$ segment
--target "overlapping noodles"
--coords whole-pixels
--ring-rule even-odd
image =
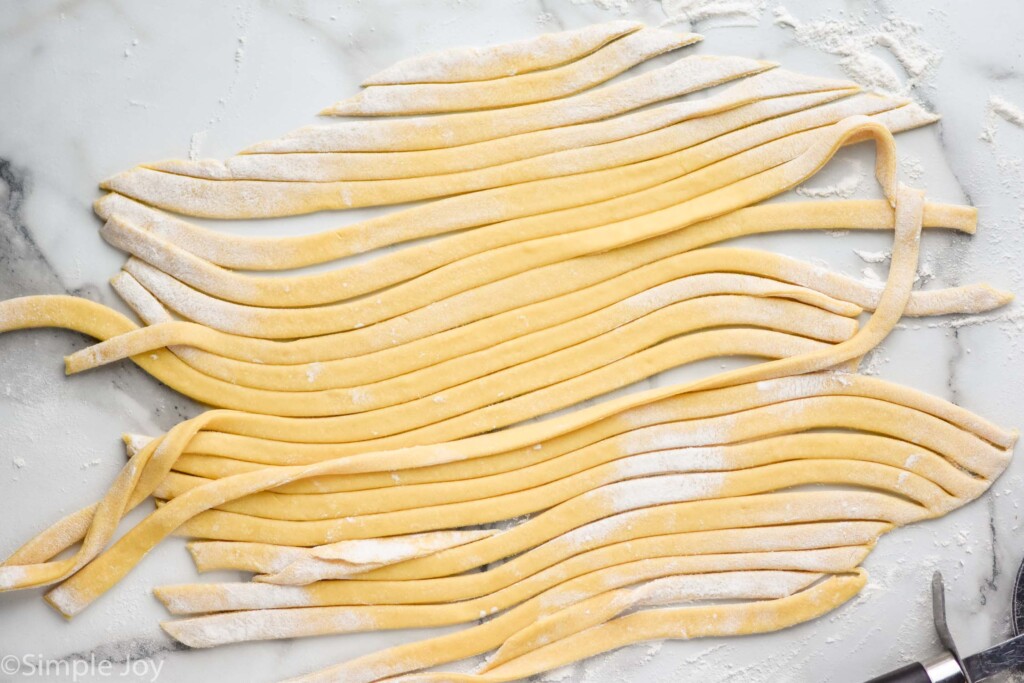
[[[472,227],[599,201],[644,188],[628,184],[629,178],[618,178],[614,185],[582,183],[580,178],[568,177],[485,191],[470,198],[458,196],[388,214],[321,234],[283,238],[232,237],[185,222],[113,193],[96,202],[96,210],[104,219],[115,217],[164,237],[184,249],[220,265],[254,270],[283,269],[327,261],[389,244]],[[599,124],[606,139],[571,133],[581,127],[534,134],[553,138],[570,149],[575,146],[613,141],[675,123],[745,105],[757,104],[763,118],[784,115],[816,103],[840,97],[852,92],[850,84],[803,76],[783,71],[773,71],[747,79],[717,95],[700,100],[658,107],[621,120]],[[560,149],[556,147],[540,148],[518,136],[493,141],[484,149],[438,150],[449,157],[447,163],[490,159],[498,164],[516,160],[501,157],[493,148],[503,142],[512,154],[528,151],[524,158]],[[436,156],[418,163],[403,154],[363,154],[374,168],[394,158],[397,167],[420,169],[411,175],[431,175],[431,168],[442,167],[443,173],[469,169],[445,166]],[[253,159],[334,159],[338,155],[326,154],[299,155],[255,155]],[[208,162],[182,162],[190,165],[183,172],[202,177]],[[360,164],[348,155],[341,155],[339,162],[346,170]],[[648,125],[645,120],[665,111],[666,121],[658,117]]]
[[[304,126],[280,138],[259,143],[248,148],[243,153],[342,152],[386,152],[427,150],[464,145],[536,131],[598,121],[687,94],[699,89],[774,68],[775,63],[738,57],[693,55],[646,73],[566,98],[516,107],[514,117],[501,110],[458,113],[407,119],[361,120]]]
[[[784,103],[771,101],[786,97],[792,102],[801,102],[795,96],[821,94],[821,102],[848,96],[860,90],[853,82],[809,76],[780,68],[747,77],[701,99],[673,102],[604,120],[525,133],[454,147],[403,152],[329,152],[250,154],[237,155],[222,161],[213,159],[193,160],[171,159],[142,165],[155,170],[211,179],[287,180],[306,181],[374,180],[442,175],[477,169],[484,169],[559,152],[626,140],[699,118],[712,116],[736,108],[760,102],[781,108]]]
[[[581,58],[622,36],[638,30],[645,26],[640,22],[620,20],[590,25],[580,29],[564,31],[512,42],[478,47],[457,47],[415,56],[397,62],[364,80],[362,85],[388,85],[406,83],[448,83],[492,79],[555,67]]]
[[[352,97],[338,102],[324,110],[322,114],[368,116],[424,114],[492,109],[516,106],[562,98],[599,85],[649,59],[694,43],[702,39],[699,35],[645,27],[610,42],[590,54],[563,65],[524,74],[507,75],[489,80],[448,83],[422,83],[387,85],[370,85]]]
[[[590,205],[507,222],[448,238],[456,247],[449,252],[443,244],[427,245],[377,261],[320,274],[270,278],[227,271],[115,216],[108,220],[101,233],[108,241],[206,293],[230,301],[266,307],[312,306],[350,299],[415,277],[457,279],[467,268],[494,273],[494,279],[592,251],[614,248],[672,230],[683,204],[790,160],[817,138],[822,125],[833,124],[851,114],[889,112],[896,103],[860,96],[772,120],[642,164],[629,165],[615,169],[615,175],[651,175],[668,181],[639,192]],[[883,113],[880,119],[898,129],[903,122]],[[928,119],[914,119],[915,126]]]
[[[850,91],[827,91],[773,98],[711,115],[690,119],[634,137],[577,149],[570,149],[486,168],[439,175],[376,180],[321,182],[247,180],[211,180],[139,167],[112,177],[103,183],[104,187],[152,205],[185,214],[221,218],[245,218],[300,214],[314,211],[384,205],[459,194],[568,175],[595,174],[576,180],[605,180],[618,186],[598,195],[613,198],[627,193],[629,185],[648,187],[682,175],[729,155],[802,130],[825,125],[848,115],[879,113],[899,108],[902,119],[893,119],[894,127],[916,127],[935,119],[901,100],[863,95],[818,108],[813,105],[834,100]],[[799,112],[780,122],[771,117],[777,112]],[[744,127],[762,121],[758,128],[744,131]],[[731,137],[713,142],[733,130]],[[531,198],[533,206],[546,200]],[[578,197],[570,205],[582,205]]]
[[[476,478],[400,486],[400,495],[383,497],[377,489],[350,492],[264,493],[224,505],[218,509],[270,519],[297,520],[335,519],[420,509],[426,506],[449,506],[436,512],[440,521],[463,510],[455,504],[473,502],[466,510],[493,498],[494,510],[479,509],[480,515],[520,516],[524,507],[537,506],[532,512],[607,483],[669,472],[718,472],[809,459],[861,460],[901,468],[932,480],[951,495],[971,500],[985,488],[970,465],[977,466],[975,453],[966,458],[951,451],[950,444],[963,445],[964,438],[933,417],[907,409],[903,412],[884,402],[848,396],[798,400],[692,422],[680,421],[628,433],[561,456],[516,468],[514,478],[505,470]],[[159,498],[172,498],[209,480],[171,474],[154,493]],[[869,429],[874,423],[886,438],[864,434],[807,434],[810,429]],[[927,447],[916,446],[907,441],[918,430],[929,428],[937,430]],[[998,451],[975,441],[975,450],[997,460]],[[848,410],[851,417],[830,419],[831,410]],[[432,524],[431,512],[415,523]],[[870,444],[875,450],[859,454],[856,449]]]
[[[743,251],[710,250],[697,257],[681,252],[741,235],[780,230],[825,228],[838,229],[892,229],[893,213],[885,202],[800,202],[750,207],[644,242],[534,270],[429,305],[400,318],[342,333],[284,343],[229,335],[189,322],[172,322],[167,311],[129,276],[121,275],[113,281],[116,289],[149,326],[68,357],[69,373],[176,343],[191,346],[219,356],[259,365],[305,364],[306,375],[321,376],[327,361],[383,351],[389,363],[394,363],[404,344],[440,333],[437,346],[427,340],[415,349],[416,354],[426,353],[424,344],[451,350],[451,358],[532,330],[544,329],[614,302],[626,286],[633,293],[669,282],[672,277],[721,271],[750,273],[803,285],[852,302],[863,308],[873,309],[881,290],[815,269],[807,269],[784,257],[750,252],[751,259],[718,259],[731,253],[739,256]],[[1010,296],[981,284],[961,288],[914,292],[908,304],[907,315],[977,312],[1004,304]],[[974,232],[974,209],[925,204],[924,225]],[[210,375],[216,373],[177,350],[186,361]]]
[[[648,175],[655,180],[669,180],[642,191],[595,204],[502,222],[449,237],[442,244],[430,243],[381,257],[374,261],[313,276],[270,278],[229,272],[147,230],[135,227],[133,220],[145,225],[145,214],[160,216],[158,212],[140,207],[123,215],[105,204],[101,212],[110,216],[100,233],[114,245],[136,255],[185,282],[217,296],[238,302],[274,306],[301,306],[327,303],[365,294],[470,257],[482,258],[483,253],[503,248],[507,251],[534,240],[572,233],[586,238],[588,229],[596,229],[621,220],[634,219],[657,212],[721,186],[731,178],[744,177],[735,163],[707,168],[708,164],[766,140],[770,141],[809,124],[833,123],[849,112],[871,111],[881,105],[868,98],[850,100],[801,113],[796,120],[786,117],[773,121],[761,133],[761,125],[745,129],[742,136],[728,135],[715,141],[713,148],[693,147],[681,158],[656,159],[656,165],[642,165],[616,170],[616,175]],[[755,167],[745,174],[777,162],[778,154],[768,158],[746,157]],[[705,168],[705,172],[687,174]]]
[[[61,582],[46,598],[71,617],[116,583],[156,544],[173,532],[204,540],[189,544],[198,569],[228,568],[256,572],[254,583],[163,587],[157,594],[174,614],[201,615],[163,625],[177,639],[196,648],[248,640],[463,623],[493,617],[464,631],[357,658],[300,680],[504,681],[520,678],[641,639],[753,633],[780,628],[823,614],[854,595],[865,582],[860,564],[880,535],[899,525],[943,514],[981,495],[1006,466],[1016,435],[935,397],[847,372],[907,314],[978,311],[1006,303],[1008,295],[983,285],[912,294],[921,227],[932,224],[972,232],[973,211],[924,203],[923,193],[897,185],[892,133],[934,120],[914,106],[886,98],[852,96],[849,84],[776,73],[757,75],[706,99],[628,113],[680,94],[754,74],[772,65],[743,59],[694,57],[634,79],[563,99],[691,39],[619,23],[550,38],[484,52],[450,51],[434,69],[417,60],[401,65],[333,112],[375,114],[464,111],[435,117],[308,127],[225,163],[169,161],[119,175],[105,185],[155,206],[202,216],[249,217],[453,197],[305,239],[236,239],[187,223],[125,196],[111,195],[97,204],[105,238],[133,254],[114,286],[149,327],[142,329],[107,308],[69,297],[29,297],[0,304],[0,330],[51,325],[80,330],[107,342],[68,359],[69,372],[126,357],[190,397],[251,412],[212,410],[156,438],[126,438],[130,459],[100,503],[64,517],[0,565],[2,591]],[[747,250],[699,248],[742,234],[816,227],[895,229],[891,272],[882,290],[786,258]],[[843,144],[871,138],[878,142],[876,172],[887,201],[749,207],[809,178]],[[641,392],[531,424],[524,423],[687,361],[733,354],[776,359],[667,388]],[[232,272],[226,268],[285,269],[460,230],[468,231],[360,266],[272,279]],[[159,508],[111,544],[123,515],[152,494]],[[492,651],[487,665],[471,674],[417,671]],[[864,309],[874,312],[860,332],[852,318]],[[501,531],[461,529],[494,523],[512,524]]]
[[[193,320],[228,332],[271,339],[286,339],[320,335],[344,329],[353,329],[403,314],[440,297],[460,292],[506,274],[514,274],[530,267],[604,249],[609,249],[671,232],[722,215],[785,191],[813,174],[838,148],[849,141],[851,127],[864,118],[850,117],[826,128],[800,137],[800,143],[786,139],[752,150],[753,158],[740,154],[696,172],[687,186],[690,199],[663,210],[578,233],[558,235],[486,252],[437,270],[388,290],[380,296],[325,306],[286,310],[239,306],[203,295],[132,259],[125,267],[159,298]],[[883,126],[884,118],[875,123]]]
[[[442,683],[515,680],[636,642],[669,638],[689,638],[762,633],[781,629],[824,615],[855,595],[866,582],[866,572],[858,569],[850,573],[836,574],[788,597],[754,602],[718,603],[688,607],[638,611],[544,646],[504,666],[480,674],[426,672],[397,677],[393,681],[404,683]],[[340,665],[306,676],[289,679],[295,683],[334,680],[348,665]],[[377,680],[379,670],[390,671],[391,667],[383,666],[343,679],[350,682]],[[411,663],[395,648],[396,652],[387,652],[403,658],[393,665],[404,669]],[[357,672],[362,662],[354,660]],[[442,645],[432,641],[429,645]]]
[[[280,469],[274,473],[258,472],[219,480],[197,488],[171,501],[126,535],[111,548],[79,571],[53,598],[71,612],[81,608],[115,581],[158,539],[197,513],[226,501],[217,499],[216,491],[228,492],[234,483],[241,486],[230,494],[232,498],[285,483],[297,477],[341,473],[331,468],[350,469],[358,459],[346,458],[296,470]],[[799,371],[815,370],[857,357],[873,346],[895,323],[909,296],[923,205],[919,195],[902,191],[905,201],[897,202],[896,243],[889,285],[877,310],[863,330],[851,340],[821,351],[725,373],[684,386],[688,390],[726,386],[753,379],[766,379]],[[16,581],[5,580],[4,585],[35,584],[64,576],[85,564],[98,550],[102,542],[89,544],[107,534],[94,534],[98,525],[94,525],[75,557],[46,564],[5,568],[4,572],[17,574]],[[888,195],[892,196],[892,177],[894,170],[890,134],[877,123],[859,122],[843,134],[850,136],[867,132],[879,138],[879,176]],[[113,503],[117,512],[103,524],[115,524],[130,498],[116,488],[100,507]],[[128,487],[133,487],[144,468],[133,461],[119,479]],[[179,437],[191,438],[200,425],[185,423],[179,431]],[[136,458],[146,460],[152,452],[147,446]],[[169,435],[159,444],[167,448],[175,439]],[[448,452],[440,457],[452,459],[451,446],[445,446]],[[830,140],[829,150],[840,144],[842,140]],[[258,489],[245,490],[250,478]],[[611,401],[604,406],[615,406],[617,402]],[[436,463],[428,459],[422,466]],[[575,417],[588,414],[582,410]]]
[[[435,578],[395,580],[367,579],[354,572],[343,576],[346,580],[331,579],[332,573],[342,577],[342,568],[324,561],[316,563],[312,553],[318,550],[236,542],[199,541],[188,544],[199,571],[227,569],[264,573],[253,582],[185,584],[157,587],[154,592],[172,615],[293,607],[370,605],[446,604],[492,597],[515,604],[574,577],[641,558],[725,555],[743,561],[743,554],[772,553],[773,569],[825,570],[817,561],[851,556],[856,564],[874,545],[879,536],[893,527],[885,521],[806,521],[813,514],[801,497],[781,494],[791,504],[789,524],[774,524],[767,495],[750,499],[763,504],[752,512],[752,519],[735,527],[728,526],[732,517],[703,530],[673,531],[675,527],[686,528],[686,524],[672,523],[660,532],[653,526],[664,513],[655,507],[612,516],[576,529],[483,571]],[[608,536],[615,525],[636,522],[637,536],[618,540]],[[675,520],[685,519],[678,504],[668,514]],[[382,544],[389,538],[341,543]],[[827,507],[820,518],[826,520],[839,513]],[[722,501],[709,501],[707,505],[722,509]]]

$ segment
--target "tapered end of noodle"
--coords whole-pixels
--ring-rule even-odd
[[[185,622],[189,620],[174,620],[159,623],[162,629],[178,642],[182,643],[191,648],[206,648],[211,646],[204,638],[195,638],[188,628],[182,626],[182,622]]]

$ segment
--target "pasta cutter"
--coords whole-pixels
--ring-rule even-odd
[[[997,675],[1011,672],[1024,673],[1024,562],[1018,570],[1014,586],[1011,617],[1013,637],[990,648],[969,656],[961,658],[947,623],[945,604],[945,591],[943,579],[939,572],[934,573],[932,581],[932,600],[934,624],[939,639],[945,650],[940,654],[927,660],[913,663],[873,679],[867,683],[978,683]]]

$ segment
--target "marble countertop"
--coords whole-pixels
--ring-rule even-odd
[[[883,74],[894,86],[944,117],[939,124],[899,136],[903,177],[938,201],[971,203],[980,209],[979,234],[970,238],[935,232],[924,237],[923,286],[938,286],[982,280],[1024,294],[1024,129],[991,110],[992,96],[1024,108],[1024,76],[1019,27],[1024,24],[1024,3],[941,0],[926,3],[864,2],[856,0],[567,0],[263,1],[169,3],[73,0],[19,3],[6,0],[0,7],[0,296],[68,292],[125,310],[107,284],[125,257],[100,239],[91,209],[99,180],[143,160],[192,155],[219,157],[312,120],[312,113],[354,91],[361,78],[405,56],[459,44],[503,41],[627,15],[658,25],[671,16],[707,37],[691,51],[773,59],[794,70],[833,76]],[[809,681],[856,683],[902,662],[937,651],[929,614],[928,579],[937,568],[948,578],[950,618],[966,652],[1007,637],[1010,588],[1024,549],[1020,504],[1024,459],[1020,455],[984,498],[944,518],[888,534],[865,562],[870,584],[855,600],[817,621],[765,636],[634,646],[546,676],[545,681]],[[159,433],[201,409],[126,363],[65,379],[60,358],[85,342],[73,333],[45,330],[0,335],[0,555],[6,555],[49,522],[98,498],[124,461],[121,432]],[[157,623],[167,615],[149,592],[154,585],[191,581],[196,575],[180,538],[163,543],[116,588],[71,623],[66,623],[32,591],[0,595],[0,656],[110,660],[112,667],[77,679],[272,681],[422,635],[409,631],[239,645],[204,651],[184,651],[163,634]],[[1023,427],[1024,315],[1019,304],[987,316],[906,321],[865,363],[865,370],[945,397],[1006,426]],[[764,236],[752,242],[824,264],[857,277],[885,277],[885,265],[866,262],[854,252],[885,252],[888,238],[881,234]],[[871,194],[869,149],[847,150],[809,184],[812,194]],[[355,211],[343,218],[326,213],[294,222],[276,220],[227,227],[256,234],[320,229],[366,215]],[[71,674],[29,675],[0,672],[0,680],[72,680]],[[643,386],[679,381],[687,372],[672,371]],[[837,30],[849,39],[837,47],[821,37]],[[720,16],[723,4],[739,11]]]

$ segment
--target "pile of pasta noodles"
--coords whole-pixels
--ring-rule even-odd
[[[0,589],[52,586],[47,601],[70,618],[112,587],[167,535],[186,535],[198,570],[234,569],[253,574],[251,581],[162,586],[155,593],[174,616],[163,628],[182,643],[198,648],[251,640],[460,624],[464,630],[368,654],[295,681],[508,681],[642,640],[747,634],[780,629],[824,614],[854,596],[867,580],[860,564],[881,535],[899,526],[944,514],[980,496],[1007,465],[1017,435],[942,399],[856,372],[858,362],[904,317],[980,312],[1002,306],[1012,297],[985,284],[922,291],[913,289],[923,228],[974,232],[974,209],[932,202],[898,182],[894,134],[936,119],[906,100],[863,93],[852,83],[803,75],[748,58],[684,55],[636,75],[624,73],[658,55],[683,49],[701,37],[619,21],[502,45],[450,50],[402,61],[366,80],[362,92],[323,111],[346,119],[302,128],[223,160],[174,160],[139,166],[102,183],[109,193],[96,203],[105,240],[131,254],[112,284],[143,324],[85,299],[33,295],[0,303],[0,331],[45,326],[76,329],[101,341],[66,358],[69,374],[128,358],[166,385],[213,408],[157,437],[126,436],[129,460],[100,501],[51,525],[0,566]],[[892,232],[892,263],[885,284],[865,283],[780,254],[719,244],[747,234],[820,229]],[[809,179],[845,144],[873,142],[883,199],[762,203]],[[409,205],[325,232],[279,237],[238,236],[199,225],[186,217],[244,219],[397,204]],[[669,368],[732,355],[757,361],[677,385],[606,397]],[[124,514],[153,496],[157,509],[112,543]],[[485,655],[472,669],[444,666]]]

